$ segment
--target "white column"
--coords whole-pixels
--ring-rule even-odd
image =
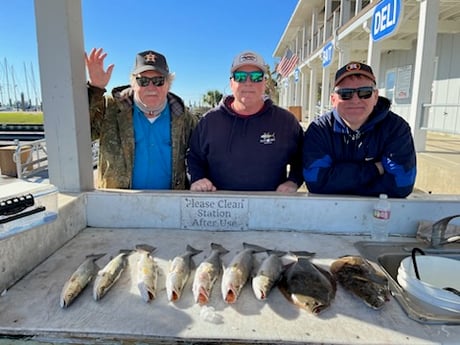
[[[369,35],[368,53],[367,60],[367,64],[371,66],[375,75],[377,81],[377,85],[379,85],[379,81],[384,81],[383,78],[385,77],[380,78],[380,72],[379,74],[380,69],[381,57],[381,48],[382,42],[380,41],[374,42],[372,39],[371,35]]]
[[[426,142],[426,131],[420,130],[423,108],[422,103],[431,103],[431,91],[433,80],[437,34],[437,30],[439,13],[439,1],[423,0],[420,3],[420,8],[415,65],[414,68],[414,76],[409,121],[414,137],[416,151],[424,151]]]
[[[47,148],[49,180],[62,192],[77,192],[94,189],[88,102],[86,84],[86,76],[84,62],[84,51],[80,0],[35,0],[35,8],[40,77],[43,100],[45,136]]]
[[[350,44],[348,43],[344,43],[340,41],[336,43],[336,51],[338,54],[338,65],[337,69],[341,68],[343,66],[349,62],[351,61]]]
[[[322,69],[322,80],[321,101],[321,111],[322,113],[329,108],[331,90],[330,83],[330,66]]]
[[[324,43],[331,35],[331,28],[327,25],[327,21],[328,21],[332,13],[332,0],[325,0],[324,5],[324,23],[323,34],[323,38],[322,42]]]
[[[311,122],[315,117],[316,104],[317,100],[316,96],[317,80],[317,70],[313,64],[310,68],[311,68],[310,73],[309,102],[308,100],[309,104],[308,110],[309,114],[309,122]]]
[[[307,69],[305,67],[300,70],[299,83],[300,81],[300,104],[302,111],[301,121],[304,122],[308,122],[308,120],[305,115],[307,113],[306,111],[307,107],[308,97],[307,98],[309,88],[308,87],[307,77],[306,73]]]

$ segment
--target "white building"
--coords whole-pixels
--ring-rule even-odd
[[[377,78],[379,93],[392,101],[392,110],[407,120],[413,130],[417,151],[424,150],[426,129],[450,133],[460,133],[460,64],[456,62],[460,54],[460,0],[382,0],[378,1],[358,0],[299,0],[273,55],[281,59],[288,49],[299,57],[298,66],[280,84],[280,105],[300,113],[303,121],[308,123],[330,107],[330,94],[336,70],[351,60],[364,62],[372,66]]]

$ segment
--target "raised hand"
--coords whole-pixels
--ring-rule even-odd
[[[114,66],[114,64],[110,64],[107,68],[107,70],[104,70],[104,60],[107,55],[102,48],[94,48],[90,51],[89,56],[85,51],[85,62],[87,69],[89,77],[89,83],[93,86],[104,89],[107,85],[111,77]]]

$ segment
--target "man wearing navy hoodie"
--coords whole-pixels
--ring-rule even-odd
[[[276,191],[286,193],[295,192],[303,182],[302,173],[302,148],[303,130],[294,115],[286,110],[277,106],[264,95],[267,69],[263,58],[255,52],[245,51],[235,57],[230,70],[230,87],[233,94],[225,97],[219,105],[204,115],[193,132],[187,157],[187,165],[191,180],[191,190],[206,192],[220,190],[249,191]]]
[[[344,194],[371,196],[377,196],[382,193],[386,194],[390,197],[401,198],[408,196],[413,191],[416,175],[416,154],[410,128],[405,120],[390,110],[391,103],[388,99],[378,95],[375,77],[371,67],[360,62],[351,62],[336,71],[334,89],[331,95],[332,110],[326,113],[310,124],[305,134],[303,150],[303,174],[309,193]]]

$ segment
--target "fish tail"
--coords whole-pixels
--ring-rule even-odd
[[[218,251],[221,255],[225,254],[229,252],[229,250],[228,250],[221,245],[217,243],[211,243],[211,249],[214,250]]]
[[[202,252],[202,250],[196,249],[190,245],[187,244],[186,249],[187,251],[191,253],[191,257],[192,256],[196,255]]]

